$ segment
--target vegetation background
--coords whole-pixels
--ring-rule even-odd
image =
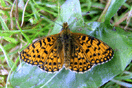
[[[58,87],[62,88],[63,87],[74,88],[79,87],[84,88],[92,88],[99,87],[103,88],[107,87],[108,88],[112,87],[117,88],[128,87],[132,87],[132,62],[131,64],[132,56],[132,19],[131,21],[132,15],[132,0],[79,0],[81,1],[75,0],[43,0],[1,0],[0,3],[0,87],[6,87],[10,88],[17,87],[32,87],[36,88],[43,87],[43,88],[54,87],[52,88]],[[74,73],[64,69],[58,73],[50,74],[42,72],[39,68],[20,62],[19,55],[20,51],[22,50],[35,40],[36,38],[40,38],[51,34],[60,33],[61,25],[58,29],[57,23],[61,24],[65,21],[69,21],[69,17],[71,19],[77,18],[82,20],[75,22],[77,24],[71,28],[73,28],[72,32],[78,32],[85,33],[98,38],[102,40],[112,47],[115,51],[114,58],[109,62],[102,65],[97,66],[88,72],[81,74]],[[79,24],[79,30],[74,30]],[[75,9],[76,7],[77,11],[70,9]],[[84,22],[86,25],[81,24]],[[55,23],[56,19],[58,21]]]

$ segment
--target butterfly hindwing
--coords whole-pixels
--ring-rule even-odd
[[[39,68],[40,68],[48,72],[52,72],[52,73],[56,71],[58,71],[63,67],[64,61],[64,56],[62,55],[64,55],[62,50],[59,51],[61,52],[58,52],[57,43],[53,49],[52,47],[50,54],[48,55],[44,64],[39,66]]]
[[[73,42],[74,44],[74,46],[72,46],[72,52],[73,50],[72,55],[70,59],[70,65],[69,69],[72,71],[73,71],[77,72],[82,73],[91,69],[89,68],[92,68],[93,64],[90,63],[87,59],[87,58],[83,52],[83,50],[80,46],[79,47],[77,43]]]

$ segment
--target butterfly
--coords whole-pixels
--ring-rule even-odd
[[[102,64],[113,58],[114,52],[112,48],[102,41],[98,39],[88,35],[80,33],[72,33],[70,30],[67,22],[65,22],[64,24],[63,22],[62,31],[59,33],[54,35],[48,36],[44,38],[40,39],[35,42],[31,44],[26,48],[20,52],[20,59],[29,64],[38,66],[38,67],[47,72],[49,72],[53,73],[61,70],[64,65],[65,69],[69,69],[72,71],[80,73],[83,73],[89,70],[95,65]]]

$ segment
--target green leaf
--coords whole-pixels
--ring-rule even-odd
[[[110,26],[110,22],[111,18],[115,15],[115,12],[116,14],[118,10],[122,5],[123,4],[124,4],[126,0],[111,0],[111,3],[107,11],[105,18],[105,22],[104,23],[108,26]]]
[[[0,48],[2,51],[5,57],[5,59],[7,63],[10,68],[12,67],[14,63],[9,57],[6,51],[2,45],[0,43]],[[1,59],[1,58],[0,57],[0,59]]]
[[[1,32],[0,35],[2,37],[8,37],[12,35],[14,33],[5,33],[0,31]]]
[[[13,38],[9,37],[5,37],[3,38],[9,42],[15,43],[16,45],[17,41]]]
[[[9,30],[6,24],[0,15],[0,21],[2,26],[4,30]]]
[[[55,24],[54,28],[51,34],[53,34],[57,33],[61,30],[62,26],[58,25],[58,23],[62,25],[63,22],[68,22],[69,26],[73,32],[78,32],[88,34],[101,40],[108,44],[109,46],[113,48],[114,52],[114,56],[112,60],[108,62],[101,65],[96,66],[89,71],[88,71],[83,74],[76,73],[71,71],[67,70],[64,68],[60,71],[56,73],[50,74],[51,73],[47,73],[39,69],[38,67],[26,64],[23,62],[19,65],[17,69],[12,74],[10,78],[11,85],[14,87],[18,87],[22,88],[26,87],[26,88],[30,87],[35,88],[40,88],[38,87],[45,88],[85,88],[96,88],[104,84],[123,71],[128,64],[130,63],[132,55],[132,46],[131,48],[132,40],[131,42],[132,37],[131,36],[130,37],[131,33],[127,33],[121,29],[119,28],[114,28],[117,30],[113,31],[112,29],[105,27],[107,26],[103,23],[93,22],[88,25],[84,25],[82,18],[81,13],[80,5],[78,0],[75,0],[71,2],[72,1],[68,0],[62,5],[60,15],[57,20],[57,24]],[[93,31],[91,31],[87,29],[90,26],[92,30]],[[77,18],[77,22],[76,20]],[[79,27],[79,31],[78,29]]]
[[[71,2],[70,1],[66,1],[61,7],[61,11],[59,16],[54,27],[52,32],[51,33],[51,34],[55,34],[60,32],[62,27],[62,25],[65,21],[66,22],[71,25],[68,26],[72,29],[76,26],[82,26],[83,24],[82,16],[81,12],[80,3],[79,4],[78,0],[76,0]]]

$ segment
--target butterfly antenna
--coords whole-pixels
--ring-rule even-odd
[[[82,19],[82,17],[81,18],[77,18],[77,19],[75,18],[75,20],[71,24],[69,24],[69,28],[72,24]],[[86,12],[86,15],[90,13],[90,11]],[[78,19],[78,20],[77,20]]]
[[[77,20],[75,17],[75,19],[70,25],[69,23],[69,27],[76,22],[80,20],[83,18],[78,18],[79,20]]]
[[[41,15],[40,16],[40,17],[46,19],[47,21],[55,23],[61,26],[62,26],[62,25],[56,22],[45,17]]]

